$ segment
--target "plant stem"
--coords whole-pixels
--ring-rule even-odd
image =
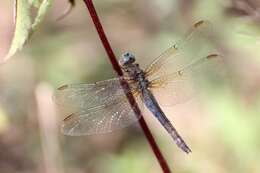
[[[96,29],[98,33],[100,39],[111,63],[118,76],[122,76],[124,74],[123,73],[119,65],[115,55],[112,49],[106,36],[101,23],[98,16],[93,3],[92,0],[83,0],[88,9],[89,12]],[[136,105],[134,98],[132,94],[126,94],[127,97],[133,109],[137,115],[141,117],[139,120],[139,123],[151,147],[153,151],[153,152],[157,159],[164,173],[171,173],[170,169],[157,144],[142,115],[140,110]],[[129,88],[128,84],[124,81],[122,81],[123,88],[125,89],[129,89]]]

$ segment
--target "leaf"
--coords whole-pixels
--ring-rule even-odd
[[[37,8],[39,8],[40,4],[41,4],[41,0],[29,0],[29,4]]]
[[[52,3],[53,0],[43,0],[38,10],[38,12],[33,24],[32,25],[32,31],[34,31],[38,28],[37,27],[43,19],[46,13],[50,7]]]
[[[44,17],[51,5],[53,1],[54,0],[15,0],[15,29],[14,34],[11,45],[7,54],[4,58],[3,61],[4,62],[10,58],[12,56],[18,51],[22,49],[24,45],[30,37],[32,34],[37,28],[41,22],[44,18]],[[32,24],[31,13],[31,8],[34,7],[38,9],[37,14]]]
[[[16,0],[15,3],[15,30],[13,39],[8,53],[5,58],[4,56],[3,62],[9,59],[12,56],[19,50],[21,50],[29,35],[29,34],[31,27],[30,9],[30,5],[28,2],[28,0]]]

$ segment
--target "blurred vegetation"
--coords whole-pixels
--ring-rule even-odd
[[[260,143],[259,131],[260,113],[260,2],[256,0],[220,0],[216,1],[198,0],[163,0],[107,0],[94,2],[112,46],[117,56],[126,51],[132,51],[138,58],[138,62],[144,66],[150,62],[164,50],[179,40],[194,22],[203,19],[209,20],[213,25],[215,39],[210,41],[224,57],[221,69],[222,75],[211,73],[201,89],[199,97],[191,100],[185,104],[173,107],[167,114],[194,152],[187,156],[177,148],[169,136],[155,119],[149,115],[145,117],[155,136],[173,171],[183,173],[195,172],[226,173],[258,173],[260,169],[259,147]],[[63,84],[70,83],[89,83],[110,78],[115,75],[108,60],[83,2],[77,1],[74,9],[69,16],[60,21],[55,20],[61,15],[68,5],[66,1],[54,1],[51,11],[24,49],[0,67],[0,171],[5,173],[24,172],[72,172],[76,173],[125,172],[157,172],[161,171],[138,125],[134,125],[130,127],[114,133],[103,135],[72,137],[63,136],[59,131],[59,124],[63,117],[57,116],[57,120],[52,127],[52,119],[55,115],[51,99],[47,97],[52,90]],[[13,1],[1,1],[0,32],[0,57],[4,57],[9,47],[13,33]],[[50,101],[44,102],[46,98]]]

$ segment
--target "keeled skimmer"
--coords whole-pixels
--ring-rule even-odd
[[[75,136],[105,133],[110,132],[128,126],[137,121],[140,117],[133,110],[125,94],[124,88],[120,85],[120,80],[126,80],[130,87],[128,92],[134,95],[136,103],[141,110],[144,108],[143,103],[148,108],[153,115],[158,119],[161,124],[172,137],[175,142],[184,152],[189,153],[191,151],[177,131],[161,109],[160,105],[173,105],[183,102],[191,97],[188,80],[193,77],[196,70],[200,65],[210,60],[218,57],[218,54],[209,54],[187,64],[183,64],[177,61],[184,57],[185,48],[191,42],[194,37],[200,37],[203,33],[205,28],[208,28],[208,23],[204,21],[199,21],[193,25],[193,27],[179,44],[176,44],[165,51],[157,58],[143,71],[135,61],[135,57],[130,53],[126,53],[122,55],[119,61],[121,67],[124,73],[124,76],[94,83],[95,84],[74,84],[61,86],[57,91],[55,95],[55,100],[60,107],[69,108],[71,112],[64,120],[62,126],[63,134]]]

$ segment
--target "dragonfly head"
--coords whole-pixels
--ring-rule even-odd
[[[119,63],[121,66],[125,66],[131,64],[135,62],[135,56],[132,54],[128,52],[124,53],[121,57],[119,61]]]

